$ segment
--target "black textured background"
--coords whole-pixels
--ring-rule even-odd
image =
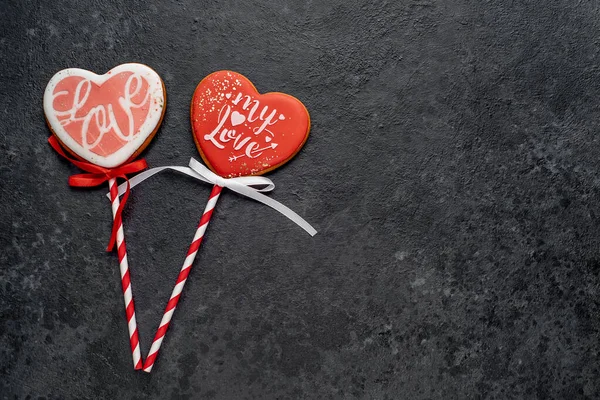
[[[591,399],[599,396],[600,185],[599,172],[600,10],[599,2],[563,0],[469,2],[465,1],[280,0],[226,1],[0,1],[0,172],[1,176],[0,393],[6,399],[104,398],[109,399],[462,399],[466,398]],[[67,176],[78,171],[49,149],[42,107],[43,88],[54,73],[66,67],[79,67],[102,73],[123,62],[142,62],[154,68],[165,81],[169,101],[163,126],[144,154],[150,165],[185,164],[196,153],[189,124],[189,102],[196,84],[214,70],[231,69],[247,75],[261,91],[285,91],[301,99],[310,111],[314,127],[306,146],[293,161],[268,176],[278,185],[272,196],[301,214],[320,231],[314,239],[267,207],[229,193],[223,194],[152,375],[132,371],[116,255],[104,252],[111,228],[106,189],[76,190],[67,186]],[[143,352],[145,356],[211,188],[176,174],[164,174],[135,189],[124,217]]]

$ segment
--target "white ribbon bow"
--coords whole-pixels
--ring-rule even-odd
[[[289,208],[275,200],[260,193],[272,191],[275,187],[274,183],[270,179],[260,176],[254,176],[230,178],[229,179],[221,177],[213,172],[195,159],[191,158],[189,163],[189,167],[168,166],[153,168],[145,171],[128,180],[131,189],[150,177],[164,170],[170,169],[184,174],[207,183],[227,188],[237,193],[262,203],[278,211],[301,227],[313,237],[317,232],[309,223]],[[119,196],[123,194],[126,190],[127,184],[124,183],[118,186]],[[261,186],[261,188],[255,188],[251,186]],[[110,200],[110,192],[106,195]]]

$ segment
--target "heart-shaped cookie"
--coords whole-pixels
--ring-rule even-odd
[[[211,170],[224,177],[232,177],[263,174],[280,166],[290,160],[302,147],[307,140],[310,128],[310,119],[308,111],[298,99],[283,93],[272,93],[260,94],[249,80],[241,74],[230,71],[219,71],[211,74],[200,82],[194,93],[191,105],[191,120],[194,139],[203,159]]]
[[[83,69],[71,68],[60,71],[51,78],[44,93],[44,111],[49,127],[62,144],[74,155],[86,161],[105,168],[114,168],[136,157],[150,141],[156,132],[162,120],[166,104],[166,96],[163,82],[156,72],[143,64],[130,63],[117,66],[104,75],[99,75]]]

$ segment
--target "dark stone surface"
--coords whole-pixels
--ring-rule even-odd
[[[109,399],[319,399],[480,399],[590,399],[599,397],[600,179],[600,108],[600,8],[596,2],[561,0],[510,2],[336,0],[332,1],[127,1],[0,1],[0,172],[1,176],[0,393],[4,399],[104,398]],[[65,181],[78,169],[59,158],[49,147],[41,103],[45,83],[61,68],[80,67],[102,73],[123,62],[142,62],[154,68],[165,80],[169,100],[163,127],[144,154],[150,165],[184,164],[196,153],[188,121],[190,96],[201,78],[217,69],[232,69],[247,75],[261,91],[283,90],[300,98],[311,112],[314,129],[303,151],[288,165],[270,174],[278,189],[271,195],[313,222],[320,232],[314,239],[268,208],[230,193],[223,194],[152,375],[132,371],[116,255],[103,252],[110,232],[110,211],[104,188],[74,191]],[[144,356],[211,188],[176,174],[165,174],[135,189],[124,217]]]

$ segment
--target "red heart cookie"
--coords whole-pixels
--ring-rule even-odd
[[[200,82],[194,93],[191,105],[191,120],[194,139],[203,159],[209,168],[224,178],[263,174],[280,166],[288,161],[301,149],[308,137],[310,126],[310,118],[307,110],[298,99],[283,93],[272,93],[260,94],[249,80],[239,73],[228,71],[219,71],[211,74]]]
[[[118,66],[101,76],[86,70],[71,68],[60,71],[51,78],[44,93],[44,109],[48,125],[60,142],[74,155],[93,164],[107,168],[116,167],[134,158],[150,141],[156,132],[164,116],[166,97],[163,82],[155,71],[145,65],[132,63]]]

